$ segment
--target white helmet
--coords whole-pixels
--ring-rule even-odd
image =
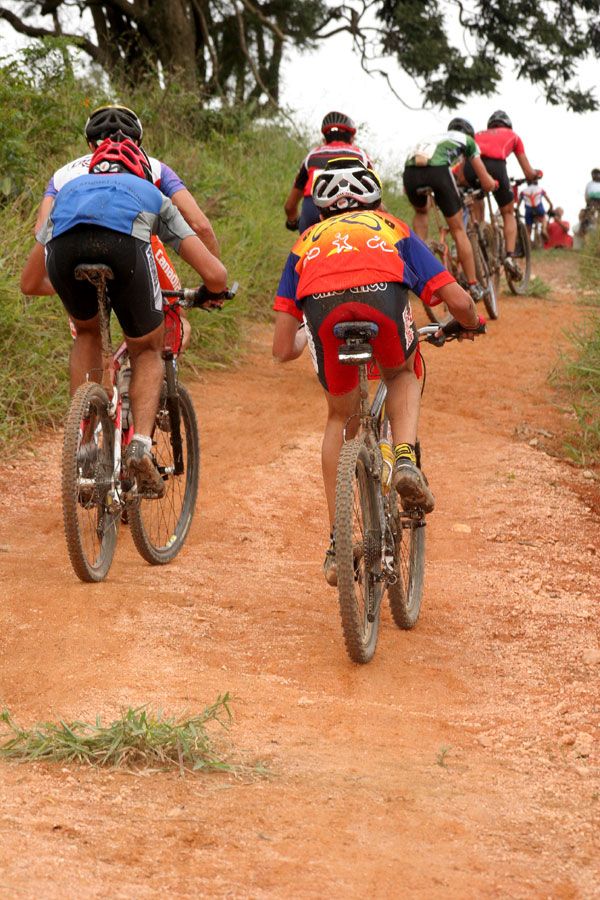
[[[359,160],[349,157],[331,159],[325,168],[317,174],[313,184],[312,195],[314,203],[322,212],[325,217],[356,208],[372,209],[381,205],[382,187],[378,176],[373,170],[368,168]]]

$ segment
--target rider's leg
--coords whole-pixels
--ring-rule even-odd
[[[336,396],[325,391],[328,409],[327,420],[322,446],[322,471],[331,531],[334,527],[336,480],[339,455],[343,440],[343,431],[347,421],[346,438],[352,438],[356,434],[359,422],[358,416],[353,415],[359,412],[359,392],[357,387],[348,393]]]
[[[517,225],[514,210],[514,203],[512,202],[500,207],[500,211],[503,219],[504,236],[506,253],[509,255],[514,252],[516,244],[517,230]]]
[[[132,375],[129,393],[135,431],[137,435],[150,436],[153,431],[163,380],[163,368],[162,355],[164,336],[164,325],[162,324],[145,336],[134,338],[125,336],[131,360]]]
[[[415,352],[402,366],[392,369],[381,369],[381,373],[387,389],[386,403],[386,412],[390,422],[395,447],[403,442],[414,446],[416,441],[421,395],[421,386],[414,372],[414,366]]]
[[[87,380],[100,382],[102,377],[102,357],[100,329],[98,315],[88,320],[71,319],[76,329],[76,336],[72,346],[70,358],[70,390],[72,396],[79,386]]]
[[[424,241],[426,241],[428,236],[428,207],[424,206],[423,208],[414,208],[413,228],[414,232]]]
[[[462,210],[451,216],[447,217],[447,222],[456,245],[458,256],[464,272],[469,284],[474,284],[477,280],[473,253],[469,239],[464,228]]]

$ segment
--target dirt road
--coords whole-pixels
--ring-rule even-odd
[[[268,762],[274,777],[245,783],[218,776],[180,779],[175,773],[139,777],[70,767],[0,765],[0,897],[88,898],[221,897],[521,897],[588,898],[600,896],[599,678],[598,625],[600,519],[594,479],[546,454],[569,424],[546,381],[573,318],[585,314],[574,302],[574,260],[545,260],[542,276],[557,287],[552,299],[504,299],[500,319],[476,344],[427,349],[428,379],[422,418],[425,467],[439,504],[427,527],[428,558],[423,615],[414,633],[398,632],[385,609],[378,650],[371,665],[356,668],[345,656],[334,590],[325,585],[320,570],[327,534],[318,462],[325,405],[307,359],[280,369],[270,364],[268,329],[252,331],[249,356],[237,371],[207,376],[192,388],[202,428],[203,462],[201,504],[186,550],[170,568],[154,569],[141,562],[124,530],[109,581],[99,586],[80,585],[70,571],[62,536],[58,486],[59,439],[47,440],[25,466],[0,468],[0,700],[21,723],[64,717],[114,717],[126,705],[148,704],[172,714],[200,709],[226,689],[236,696],[231,739],[235,753]]]

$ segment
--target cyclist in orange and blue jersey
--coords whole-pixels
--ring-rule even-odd
[[[303,161],[292,188],[284,205],[286,216],[286,227],[290,230],[298,229],[301,233],[307,228],[319,221],[319,212],[312,199],[312,188],[315,174],[324,168],[330,159],[344,156],[358,159],[367,166],[373,165],[367,154],[352,142],[357,129],[351,118],[342,113],[334,111],[325,115],[321,128],[325,143],[311,150]],[[302,208],[298,218],[298,205],[302,199]]]
[[[395,449],[393,483],[406,510],[417,507],[431,513],[435,500],[422,473],[416,464],[415,448],[421,389],[418,380],[421,370],[417,334],[408,297],[409,289],[430,306],[443,301],[465,330],[473,333],[481,324],[471,297],[465,292],[420,239],[400,220],[381,209],[381,184],[375,172],[358,161],[344,158],[331,161],[313,182],[313,199],[323,219],[304,233],[293,246],[282,274],[274,306],[277,318],[273,355],[283,361],[297,357],[302,349],[296,328],[303,319],[313,362],[327,399],[328,413],[322,449],[323,478],[332,532],[323,570],[329,585],[337,584],[334,525],[336,473],[344,426],[349,437],[355,429],[358,404],[358,368],[340,364],[336,351],[342,342],[334,334],[334,326],[343,320],[374,321],[380,328],[372,342],[374,355],[388,390],[386,403]],[[278,325],[287,319],[292,327],[282,329]]]

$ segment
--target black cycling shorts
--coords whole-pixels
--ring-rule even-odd
[[[514,202],[514,197],[507,170],[506,161],[482,156],[481,160],[491,177],[499,182],[499,188],[493,194],[497,204],[501,207]],[[480,188],[480,183],[475,173],[470,160],[466,160],[464,167],[464,176],[469,186],[476,188]]]
[[[417,189],[423,187],[433,188],[436,204],[446,218],[453,216],[462,208],[462,203],[454,177],[449,167],[443,166],[406,166],[403,175],[404,190],[412,206],[419,210],[425,209],[428,196],[417,193]]]
[[[163,321],[162,297],[151,245],[137,238],[102,227],[89,225],[80,225],[50,240],[46,247],[46,266],[49,277],[69,315],[76,320],[85,321],[94,317],[98,311],[96,288],[89,282],[76,280],[74,269],[81,263],[107,264],[113,270],[114,279],[107,282],[107,291],[110,303],[126,336],[134,338],[145,336],[160,326]]]
[[[344,395],[358,386],[358,367],[341,363],[336,352],[343,341],[335,336],[333,329],[337,323],[345,321],[374,321],[379,327],[378,335],[371,341],[375,358],[381,367],[389,369],[400,367],[418,347],[418,339],[406,288],[399,283],[387,283],[383,282],[343,290],[312,294],[302,299],[302,308],[306,325],[308,343],[315,369],[323,388],[333,395]]]

